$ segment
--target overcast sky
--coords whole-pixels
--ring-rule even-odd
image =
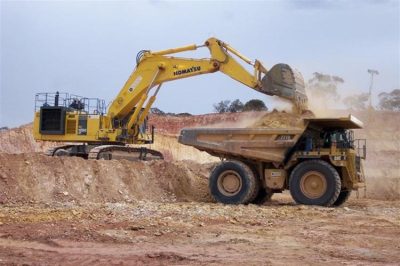
[[[368,91],[369,81],[367,68],[379,69],[380,75],[376,78],[375,93],[400,88],[400,57],[399,53],[400,13],[399,1],[253,1],[144,1],[1,1],[0,126],[12,127],[33,121],[34,97],[36,92],[53,91],[59,90],[89,97],[99,97],[109,102],[116,96],[135,66],[135,58],[138,51],[143,49],[160,50],[194,43],[201,44],[209,37],[214,36],[225,41],[250,58],[262,60],[267,67],[282,62],[287,63],[299,69],[307,81],[315,71],[342,77],[345,81],[341,93]],[[196,114],[212,112],[212,104],[224,99],[232,100],[238,98],[244,102],[255,97],[263,100],[270,106],[274,105],[269,98],[254,91],[220,73],[216,73],[172,82],[164,84],[154,106],[169,112],[188,112]],[[208,49],[193,53],[185,53],[184,56],[206,57]]]

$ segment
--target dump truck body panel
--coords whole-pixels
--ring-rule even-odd
[[[285,158],[287,151],[295,145],[304,130],[298,129],[285,129],[247,128],[242,129],[234,128],[214,129],[216,128],[200,128],[196,129],[183,129],[179,137],[179,142],[186,145],[192,146],[200,150],[205,151],[213,155],[222,156],[240,156],[256,160],[281,163]]]

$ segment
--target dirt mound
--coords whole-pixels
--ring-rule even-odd
[[[38,142],[34,140],[32,130],[33,126],[32,124],[28,124],[18,127],[19,128],[14,128],[7,130],[0,131],[0,152],[11,153],[16,153],[37,152],[44,151],[51,147],[58,145],[53,142]]]
[[[303,119],[308,118],[313,116],[311,112],[308,112],[302,115],[294,113],[291,113],[274,111],[270,113],[268,113],[259,118],[256,122],[249,126],[255,128],[259,127],[268,128],[302,128],[304,127],[304,123]]]
[[[34,153],[26,154],[10,154],[0,153],[0,202],[4,203],[39,202],[45,203],[60,202],[86,203],[119,202],[130,202],[138,200],[148,200],[160,202],[183,201],[209,201],[207,186],[207,177],[210,165],[201,165],[194,162],[186,163],[172,163],[164,161],[142,162],[131,162],[123,160],[95,161],[66,157],[62,158],[50,157]]]
[[[216,157],[210,155],[206,152],[199,151],[199,150],[190,146],[185,145],[178,143],[176,136],[169,136],[157,134],[155,137],[155,142],[149,146],[149,148],[160,151],[164,155],[164,159],[168,161],[182,161],[187,160],[194,161],[198,163],[204,163],[217,162],[221,160]]]

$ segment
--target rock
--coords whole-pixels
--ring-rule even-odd
[[[142,226],[132,226],[128,228],[130,229],[128,230],[137,231],[142,230],[146,228]]]

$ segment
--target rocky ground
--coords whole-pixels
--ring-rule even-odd
[[[400,116],[396,113],[375,112],[370,116],[364,113],[357,114],[363,121],[370,121],[363,130],[357,132],[357,137],[368,138],[368,155],[366,163],[367,192],[354,193],[349,201],[341,208],[328,208],[295,205],[288,193],[274,195],[272,201],[260,206],[253,205],[229,206],[214,203],[208,193],[207,178],[217,159],[195,149],[178,144],[175,139],[181,127],[193,126],[252,126],[261,114],[237,114],[184,117],[154,116],[149,119],[158,129],[155,143],[151,148],[163,151],[167,161],[140,162],[116,161],[89,161],[78,158],[50,158],[39,153],[55,143],[38,143],[33,140],[30,125],[0,132],[0,265],[115,265],[141,265],[145,264],[166,265],[294,265],[305,264],[398,265],[400,261],[400,166],[400,155],[399,136]],[[286,123],[296,125],[296,121],[284,114],[275,113],[266,117],[257,126],[277,126],[275,117],[287,117]]]
[[[336,265],[340,264],[361,265],[397,265],[400,261],[400,243],[398,239],[400,232],[400,201],[392,202],[353,198],[344,208],[328,208],[294,205],[288,195],[279,195],[274,197],[272,202],[262,206],[251,205],[243,206],[227,206],[215,203],[138,201],[133,203],[86,204],[82,206],[74,204],[55,204],[7,205],[0,208],[0,263],[20,265],[55,265],[59,264],[72,265],[144,265],[282,265],[317,264]]]

